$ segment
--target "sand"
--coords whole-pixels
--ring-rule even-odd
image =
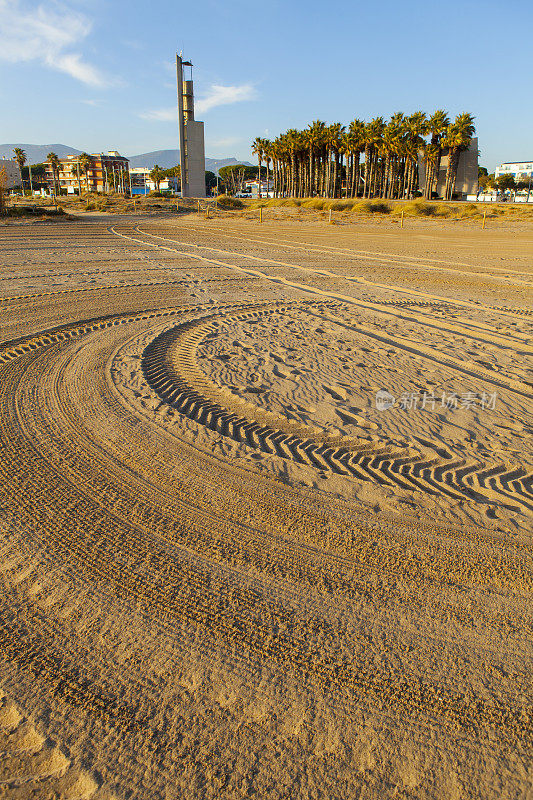
[[[209,220],[198,216],[118,217],[12,226],[0,230],[1,407],[0,592],[0,798],[359,798],[525,798],[531,790],[531,533],[533,450],[531,301],[533,229],[524,222],[482,230],[472,224],[409,220],[404,229],[384,221],[330,226],[311,217],[257,221],[223,213]]]

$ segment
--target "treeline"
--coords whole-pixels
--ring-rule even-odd
[[[408,116],[398,112],[387,122],[380,116],[367,123],[355,118],[347,127],[339,123],[329,124],[317,119],[304,130],[290,129],[272,141],[258,137],[253,141],[252,150],[257,155],[260,172],[264,161],[269,179],[273,179],[275,197],[376,197],[390,199],[411,197],[419,188],[419,154],[422,154],[425,174],[424,196],[430,200],[436,190],[442,157],[445,152],[449,155],[444,193],[445,199],[452,199],[454,193],[460,152],[468,148],[475,131],[474,119],[470,113],[459,114],[453,123],[443,109],[429,116],[420,111]]]

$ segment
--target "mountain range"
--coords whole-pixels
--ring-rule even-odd
[[[28,164],[43,163],[50,152],[54,152],[61,158],[71,154],[78,155],[83,151],[59,143],[39,145],[20,143],[6,143],[0,145],[0,158],[13,158],[13,149],[19,147],[26,152]],[[132,156],[128,156],[131,167],[145,167],[151,169],[157,163],[161,168],[166,169],[179,164],[179,150],[159,150]],[[217,159],[206,157],[205,162],[205,169],[217,173],[220,168],[227,165],[240,164],[250,166],[250,162],[239,160],[233,157],[221,158]]]
[[[131,167],[142,167],[153,168],[157,163],[161,168],[166,169],[179,164],[179,150],[164,150],[154,151],[133,156],[128,156]],[[250,162],[235,159],[234,157],[228,157],[220,159],[216,159],[205,157],[205,169],[216,173],[221,168],[228,165],[239,164],[250,166]]]

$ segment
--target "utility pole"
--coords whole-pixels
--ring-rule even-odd
[[[31,165],[28,166],[29,172],[29,176],[30,188],[31,196],[33,196],[33,192],[32,175]]]

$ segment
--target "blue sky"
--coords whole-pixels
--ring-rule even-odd
[[[502,161],[533,159],[532,49],[533,5],[530,0],[449,0],[444,4],[431,0],[383,0],[379,3],[339,0],[326,3],[313,0],[198,0],[186,3],[181,0],[63,0],[0,0],[0,142],[63,143],[92,152],[116,148],[126,155],[176,147],[175,51],[193,61],[198,120],[204,119],[208,157],[233,156],[251,161],[250,142],[256,135],[271,138],[290,127],[303,128],[314,119],[347,123],[356,116],[363,119],[405,111],[447,109],[452,116],[466,110],[475,115],[482,163],[492,169]]]

